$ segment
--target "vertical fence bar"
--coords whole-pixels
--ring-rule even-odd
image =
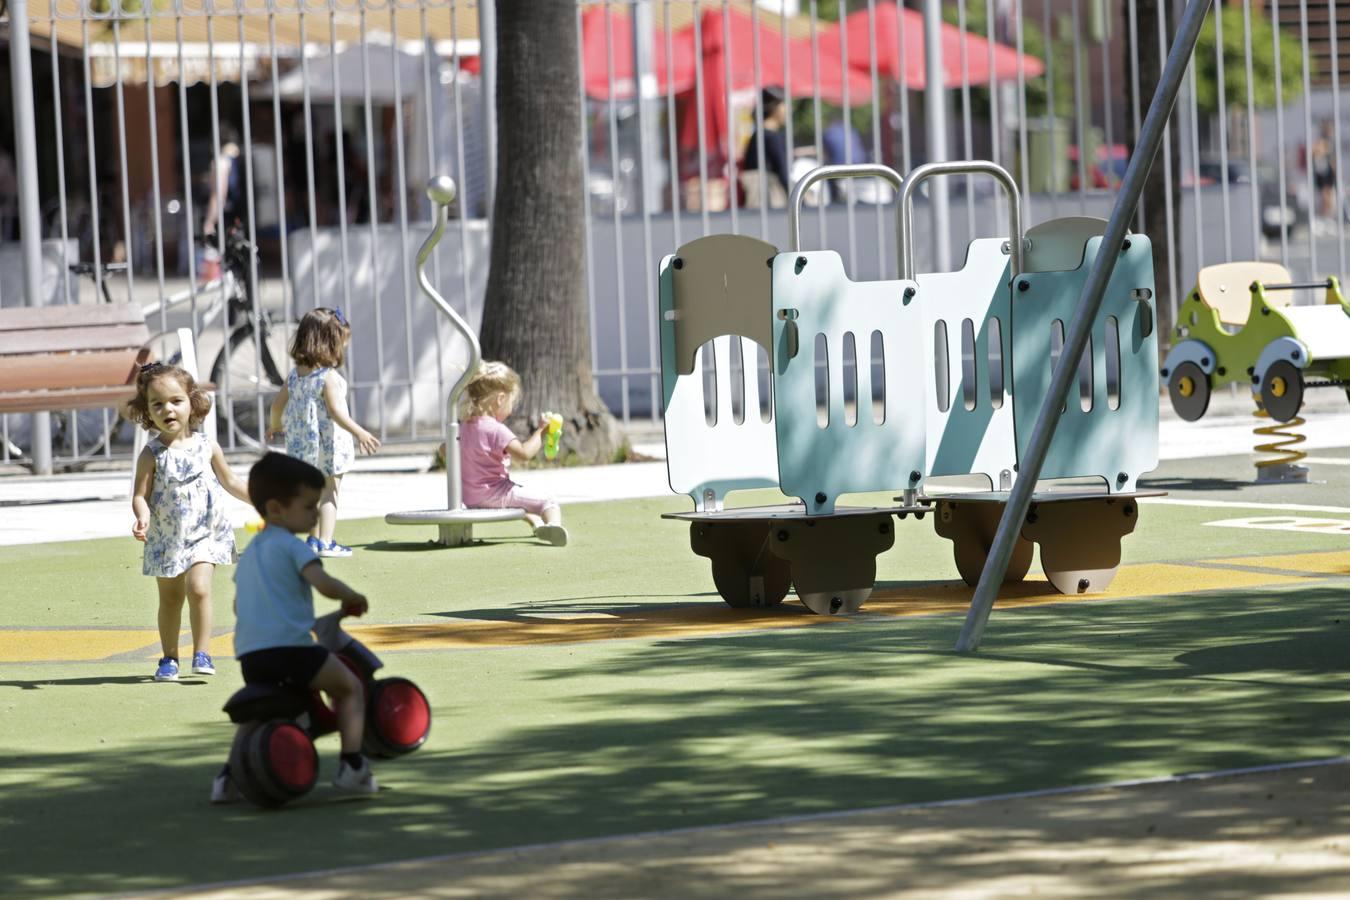
[[[1343,110],[1340,99],[1338,34],[1339,24],[1336,8],[1337,0],[1327,0],[1329,23],[1329,40],[1333,117],[1333,130],[1335,161],[1335,187],[1336,201],[1334,209],[1337,231],[1338,272],[1343,276],[1347,274],[1346,262],[1347,258],[1345,223],[1346,217],[1344,185],[1341,117]]]
[[[467,177],[463,100],[460,81],[458,77],[460,62],[458,20],[455,2],[451,2],[450,19],[452,50],[452,62],[455,72],[452,95],[455,123],[457,171],[462,198],[459,207],[460,274],[466,320],[472,315],[472,299],[474,295],[470,288],[468,240],[467,236],[464,189]],[[495,104],[495,95],[489,95],[480,80],[480,104]],[[483,150],[485,156],[490,152],[495,153],[495,141],[490,151],[485,139]],[[494,200],[492,194],[486,196],[486,206],[489,211]],[[447,406],[443,403],[437,403],[443,412]],[[444,320],[438,316],[438,330]],[[435,271],[439,273],[439,262]],[[481,302],[479,313],[481,322]],[[437,214],[432,210],[433,218]],[[438,396],[446,392],[441,390]]]
[[[585,85],[584,48],[581,6],[577,5],[576,18],[578,65],[582,72],[579,82],[580,151],[585,188],[582,193],[585,222],[584,237],[585,243],[589,314],[592,325],[590,332],[590,357],[593,370],[600,367],[598,351],[598,330],[594,326],[597,320],[597,312],[594,270],[595,261],[593,252],[594,240],[592,230],[593,223],[590,184],[590,134],[587,97]],[[706,192],[704,198],[704,215],[706,224]],[[700,149],[702,145],[702,133],[700,127]]]
[[[1081,24],[1079,10],[1079,0],[1072,0],[1071,9],[1071,24],[1073,43],[1073,100],[1077,155],[1078,185],[1077,191],[1081,215],[1087,215],[1086,187],[1088,182],[1087,167],[1087,150],[1085,136],[1084,118],[1088,115],[1086,110],[1087,102],[1084,96],[1084,65],[1081,44]]]
[[[162,215],[162,203],[159,167],[157,91],[155,73],[155,64],[152,55],[153,34],[151,20],[151,8],[148,3],[143,9],[143,25],[145,32],[146,97],[147,101],[152,188],[152,197],[155,250],[155,263],[158,301],[162,310],[165,304],[165,279],[163,245],[164,241]]]
[[[769,188],[766,164],[761,49],[759,32],[758,3],[750,7],[752,40],[752,53],[755,95],[754,100],[754,115],[756,132],[757,168],[760,200],[759,207],[760,236],[762,240],[768,241],[768,224]],[[728,121],[732,118],[728,107]]]
[[[820,93],[820,81],[819,12],[817,0],[811,0],[811,71],[813,75],[812,94],[814,134],[813,138],[814,150],[817,161],[823,160],[823,118]],[[817,206],[818,247],[826,247],[826,226],[825,207],[828,197],[826,186],[822,185]]]
[[[1230,184],[1228,145],[1226,86],[1224,51],[1225,42],[1222,21],[1223,2],[1217,2],[1214,7],[1214,22],[1216,66],[1217,99],[1219,138],[1221,198],[1224,224],[1224,261],[1233,261],[1232,228],[1232,213],[1230,201]]]
[[[61,274],[63,295],[68,302],[72,297],[71,286],[71,274],[66,255],[69,241],[69,231],[65,161],[62,90],[58,64],[60,59],[56,35],[56,7],[54,3],[50,7],[49,29],[50,41],[49,52],[54,110],[59,216],[61,240]]]
[[[1189,116],[1186,122],[1189,133],[1189,161],[1192,187],[1193,213],[1192,219],[1197,271],[1205,266],[1204,221],[1199,164],[1199,118],[1197,76],[1197,66],[1193,57],[1188,72],[1188,102]]]
[[[369,260],[375,323],[376,393],[378,400],[379,437],[382,441],[388,438],[388,430],[384,412],[386,404],[384,354],[382,289],[379,266],[378,199],[375,174],[375,165],[377,157],[372,119],[372,99],[366,10],[363,2],[358,16],[363,86],[363,121],[365,137],[369,247]],[[391,50],[395,71],[398,63],[397,30],[391,37]],[[402,98],[396,97],[394,103],[400,103]]]
[[[113,30],[114,78],[114,93],[116,101],[118,143],[122,205],[123,233],[122,244],[127,261],[126,275],[129,295],[134,298],[135,260],[132,244],[131,207],[128,167],[125,100],[123,82],[120,34],[121,9],[119,3],[113,2],[111,16]]]
[[[1139,33],[1136,0],[1127,0],[1128,15],[1129,45],[1134,52],[1129,53],[1131,72],[1131,111],[1134,136],[1139,134],[1141,121],[1140,108],[1142,102],[1138,54],[1139,42]],[[1147,198],[1141,194],[1137,217],[1137,230],[1143,233],[1146,216],[1146,206]],[[1048,53],[1047,57],[1053,57],[1054,53]]]
[[[681,199],[682,183],[678,155],[677,120],[675,93],[674,47],[670,14],[670,0],[663,0],[663,36],[665,44],[666,68],[666,89],[665,94],[669,177],[668,181],[672,218],[674,244],[676,248],[682,245],[681,226]],[[790,151],[791,119],[789,119],[789,147]],[[653,401],[653,411],[658,406]]]
[[[651,194],[649,182],[657,155],[653,153],[647,107],[649,97],[656,97],[656,80],[653,70],[653,24],[649,0],[636,0],[630,20],[633,25],[634,74],[639,136],[639,188],[643,234],[644,290],[646,298],[644,317],[648,325],[648,396],[654,399],[659,389],[659,340],[657,323],[656,275],[653,269],[653,251]],[[649,402],[649,416],[655,417],[655,402]],[[625,400],[630,386],[625,379]]]
[[[969,59],[967,44],[968,33],[966,0],[957,0],[957,27],[961,37],[959,54],[961,74],[961,88],[963,155],[965,159],[976,159],[973,144]],[[977,234],[974,201],[974,178],[968,174],[963,177],[967,223],[967,242],[973,241]]]
[[[1299,0],[1300,39],[1302,54],[1303,113],[1304,117],[1303,164],[1309,200],[1309,226],[1308,230],[1309,256],[1308,270],[1305,274],[1310,280],[1320,276],[1317,248],[1319,204],[1320,198],[1315,184],[1312,162],[1313,135],[1311,109],[1311,72],[1312,62],[1310,54],[1307,8],[1308,0]]]
[[[838,13],[838,32],[840,40],[840,70],[842,97],[842,106],[841,113],[845,130],[845,147],[849,148],[848,134],[851,129],[851,118],[850,95],[848,79],[849,69],[849,54],[847,21],[848,11],[847,0],[839,0]],[[856,276],[858,272],[857,259],[857,244],[855,210],[856,200],[853,190],[853,184],[843,184],[846,210],[846,229],[849,266],[849,272]],[[845,162],[851,162],[851,149],[846,149]],[[828,189],[828,184],[822,184],[822,191]]]
[[[42,306],[41,287],[42,263],[38,169],[30,42],[30,25],[27,0],[9,0],[9,56],[15,134],[21,246],[25,305]],[[35,474],[51,475],[50,412],[37,412],[31,416],[30,447]]]
[[[1017,98],[1019,163],[1020,183],[1022,195],[1024,221],[1030,221],[1032,216],[1033,202],[1029,184],[1029,167],[1024,36],[1023,19],[1023,0],[1015,0],[1015,40],[1017,64]],[[1016,237],[1009,235],[1010,241]]]
[[[187,232],[187,247],[189,282],[189,311],[191,327],[194,334],[200,333],[200,319],[197,305],[196,234],[196,211],[193,197],[189,123],[184,57],[184,40],[182,6],[178,4],[175,10],[175,32],[179,72],[178,87],[180,139],[183,173],[184,221]],[[160,331],[167,331],[167,309],[161,304],[160,317]],[[274,95],[276,65],[274,59]]]
[[[1143,124],[1137,153],[1131,158],[1105,232],[1065,338],[1060,360],[1080,360],[1122,245],[1135,204],[1142,191],[1149,167],[1161,141],[1163,128],[1185,72],[1186,62],[1192,53],[1210,0],[1192,0],[1185,12],[1161,78]],[[1020,471],[1002,516],[955,649],[960,653],[978,650],[986,623],[1029,508],[1035,486],[1072,382],[1078,377],[1077,365],[1056,365],[1023,458],[1019,461]]]
[[[334,122],[334,144],[336,160],[336,182],[338,198],[338,216],[341,266],[341,288],[344,309],[351,310],[351,297],[350,293],[351,267],[348,244],[348,199],[346,191],[346,164],[345,153],[346,135],[342,106],[342,82],[339,64],[336,22],[337,14],[331,6],[328,13],[329,37],[329,60],[331,75],[332,96],[331,100]],[[347,356],[347,367],[350,372],[354,364],[350,347]]]
[[[310,51],[304,6],[302,2],[299,6],[298,23],[302,46],[301,51],[302,93],[304,116],[304,133],[307,188],[308,222],[310,233],[310,264],[311,304],[312,308],[320,306],[319,283],[319,258],[316,174],[314,152],[314,112],[310,86],[312,82],[309,64]]]
[[[1176,114],[1175,108],[1164,124],[1163,135],[1164,185],[1166,236],[1170,248],[1179,248],[1178,234],[1179,226],[1174,216],[1173,171],[1174,162],[1172,151],[1171,120]],[[1172,252],[1168,254],[1169,304],[1171,321],[1175,323],[1179,304],[1179,252]],[[1162,58],[1167,58],[1169,52],[1165,24],[1168,20],[1166,0],[1158,0],[1157,36]]]
[[[707,141],[706,102],[702,52],[703,45],[702,28],[702,15],[697,5],[693,7],[694,23],[694,37],[698,58],[695,64],[696,127],[698,147],[700,205],[702,235],[706,236],[711,229],[709,208]]]
[[[733,42],[729,0],[722,0],[722,38],[723,54],[725,119],[724,123],[725,153],[726,200],[730,213],[730,225],[732,234],[739,234],[738,211],[738,174],[735,156],[735,122],[733,101],[734,97],[734,70],[732,62]]]
[[[1245,67],[1245,90],[1247,105],[1247,146],[1250,177],[1250,208],[1253,246],[1259,257],[1261,248],[1262,226],[1260,204],[1260,176],[1258,170],[1255,135],[1256,126],[1253,52],[1252,39],[1251,0],[1243,0],[1244,55]]]
[[[82,39],[82,63],[83,67],[86,128],[86,147],[88,163],[89,192],[95,289],[96,295],[101,294],[103,285],[101,240],[100,201],[98,185],[96,146],[96,128],[93,103],[89,24],[88,18],[82,15],[81,19]],[[11,2],[11,13],[15,7]]]
[[[614,233],[614,268],[616,283],[617,316],[619,336],[621,411],[622,420],[626,425],[629,420],[628,369],[626,314],[627,295],[625,281],[624,250],[621,207],[621,187],[618,162],[619,152],[615,77],[615,63],[612,3],[606,0],[604,7],[607,78],[610,169],[612,182],[612,205],[611,216]]]
[[[1278,8],[1271,8],[1273,58],[1276,100],[1275,106],[1277,143],[1279,150],[1279,157],[1277,164],[1281,217],[1281,224],[1279,230],[1282,265],[1288,268],[1290,264],[1289,247],[1289,229],[1283,225],[1288,213],[1287,206],[1288,191],[1287,178],[1287,155],[1285,150],[1284,107],[1283,96],[1282,61]]]
[[[291,323],[296,320],[295,300],[290,279],[285,170],[284,161],[285,136],[283,132],[278,85],[278,57],[277,52],[275,0],[268,0],[268,24],[274,144],[275,181],[277,194],[279,240],[282,283],[282,326],[283,346],[289,350],[292,338]],[[273,357],[279,373],[285,380],[290,368],[290,356],[288,352],[279,359]],[[302,55],[305,51],[305,42],[302,34],[298,50]],[[265,440],[266,429],[262,434]]]
[[[394,191],[396,196],[400,246],[398,269],[404,321],[404,355],[407,366],[410,439],[417,440],[418,428],[416,402],[416,372],[412,324],[415,311],[412,306],[413,294],[408,277],[409,242],[407,201],[408,197],[408,186],[404,133],[404,99],[402,79],[402,37],[398,22],[398,11],[391,6],[389,11],[391,40],[389,53],[394,85],[395,158],[396,178]],[[430,102],[421,110],[427,130],[431,129]],[[428,48],[423,31],[423,57],[435,48]],[[460,192],[464,190],[463,183],[459,182]]]

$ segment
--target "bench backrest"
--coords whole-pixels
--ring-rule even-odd
[[[137,366],[149,356],[143,348],[150,339],[142,310],[132,303],[0,308],[0,413],[65,407],[45,405],[42,396],[56,392],[80,391],[80,396],[67,398],[74,406],[113,405],[118,397],[102,398],[92,389],[106,389],[133,384]]]

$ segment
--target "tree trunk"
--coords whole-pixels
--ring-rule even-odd
[[[1180,182],[1180,130],[1173,120],[1169,141],[1161,145],[1148,175],[1141,199],[1144,211],[1144,232],[1150,239],[1154,254],[1157,322],[1160,348],[1164,353],[1171,340],[1174,323],[1173,310],[1191,287],[1183,282],[1186,273],[1178,271],[1177,298],[1171,295],[1169,271],[1175,257],[1179,265],[1180,253],[1174,251],[1172,242],[1179,238],[1181,193]],[[1166,56],[1159,44],[1160,29],[1170,40],[1175,30],[1171,22],[1163,21],[1161,30],[1158,23],[1162,14],[1158,0],[1137,0],[1138,47],[1129,48],[1139,61],[1141,122],[1161,78]],[[1167,206],[1165,156],[1169,142],[1172,162],[1171,207],[1170,214]],[[1174,224],[1172,241],[1168,239],[1167,222],[1169,213]],[[1137,144],[1138,134],[1131,134],[1131,146]],[[1125,33],[1130,34],[1126,18]]]
[[[522,398],[508,424],[519,433],[526,431],[546,409],[564,417],[563,449],[586,463],[613,462],[627,441],[595,389],[590,360],[590,325],[586,291],[579,96],[576,7],[573,3],[535,0],[496,0],[498,69],[497,73],[498,169],[489,272],[481,332],[484,358],[502,360],[521,374]]]

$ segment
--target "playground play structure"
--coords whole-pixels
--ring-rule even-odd
[[[1033,495],[1005,577],[1017,581],[1028,571],[1036,542],[1047,578],[1062,593],[1098,592],[1108,585],[1120,560],[1120,540],[1138,521],[1136,479],[1157,465],[1158,388],[1152,252],[1147,238],[1133,234],[1123,243],[1083,353],[1077,360],[1065,352],[1065,330],[1102,245],[1106,221],[1085,218],[1053,219],[1023,234],[1018,188],[1008,172],[990,162],[925,164],[903,178],[883,165],[818,168],[795,185],[789,205],[789,251],[743,235],[713,235],[691,242],[663,260],[660,269],[661,352],[670,486],[694,499],[694,511],[668,515],[689,522],[693,550],[711,560],[714,581],[725,602],[739,608],[781,603],[791,583],[805,606],[822,615],[856,611],[873,589],[876,556],[894,544],[893,518],[933,514],[938,534],[951,540],[959,573],[974,586],[983,570],[1054,368],[1074,367],[1078,388],[1065,404],[1040,479],[1092,479],[1095,485],[1047,486]],[[818,180],[880,176],[898,188],[898,280],[854,283],[836,252],[801,250],[799,220],[802,197]],[[917,186],[932,176],[969,173],[995,177],[1008,196],[1010,237],[972,241],[963,269],[945,274],[915,271],[912,208]],[[730,491],[777,486],[799,503],[729,510],[722,501]],[[941,494],[930,478],[982,475],[991,490]],[[896,506],[848,507],[837,502],[846,493],[895,491]],[[768,359],[769,379],[754,378],[758,344]]]
[[[1307,480],[1307,468],[1295,464],[1305,455],[1291,448],[1304,437],[1293,429],[1305,422],[1299,415],[1308,388],[1335,387],[1350,393],[1350,307],[1335,276],[1316,282],[1294,283],[1287,269],[1275,263],[1234,262],[1201,269],[1196,286],[1179,309],[1172,348],[1161,369],[1173,408],[1182,419],[1195,422],[1205,415],[1214,391],[1227,384],[1249,381],[1260,416],[1266,416],[1279,424],[1255,429],[1259,435],[1285,438],[1256,448],[1277,456],[1258,461],[1258,481]],[[1322,304],[1293,306],[1293,298],[1301,291],[1324,291]]]

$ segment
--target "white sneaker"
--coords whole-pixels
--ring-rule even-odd
[[[553,524],[544,524],[535,529],[534,535],[541,540],[554,546],[566,546],[569,536],[565,526]]]
[[[351,767],[344,761],[340,761],[338,772],[333,781],[333,786],[344,791],[359,794],[375,794],[379,789],[368,761],[363,758],[360,769]]]
[[[210,802],[214,804],[225,804],[239,801],[242,797],[231,777],[228,767],[226,765],[213,780]]]

